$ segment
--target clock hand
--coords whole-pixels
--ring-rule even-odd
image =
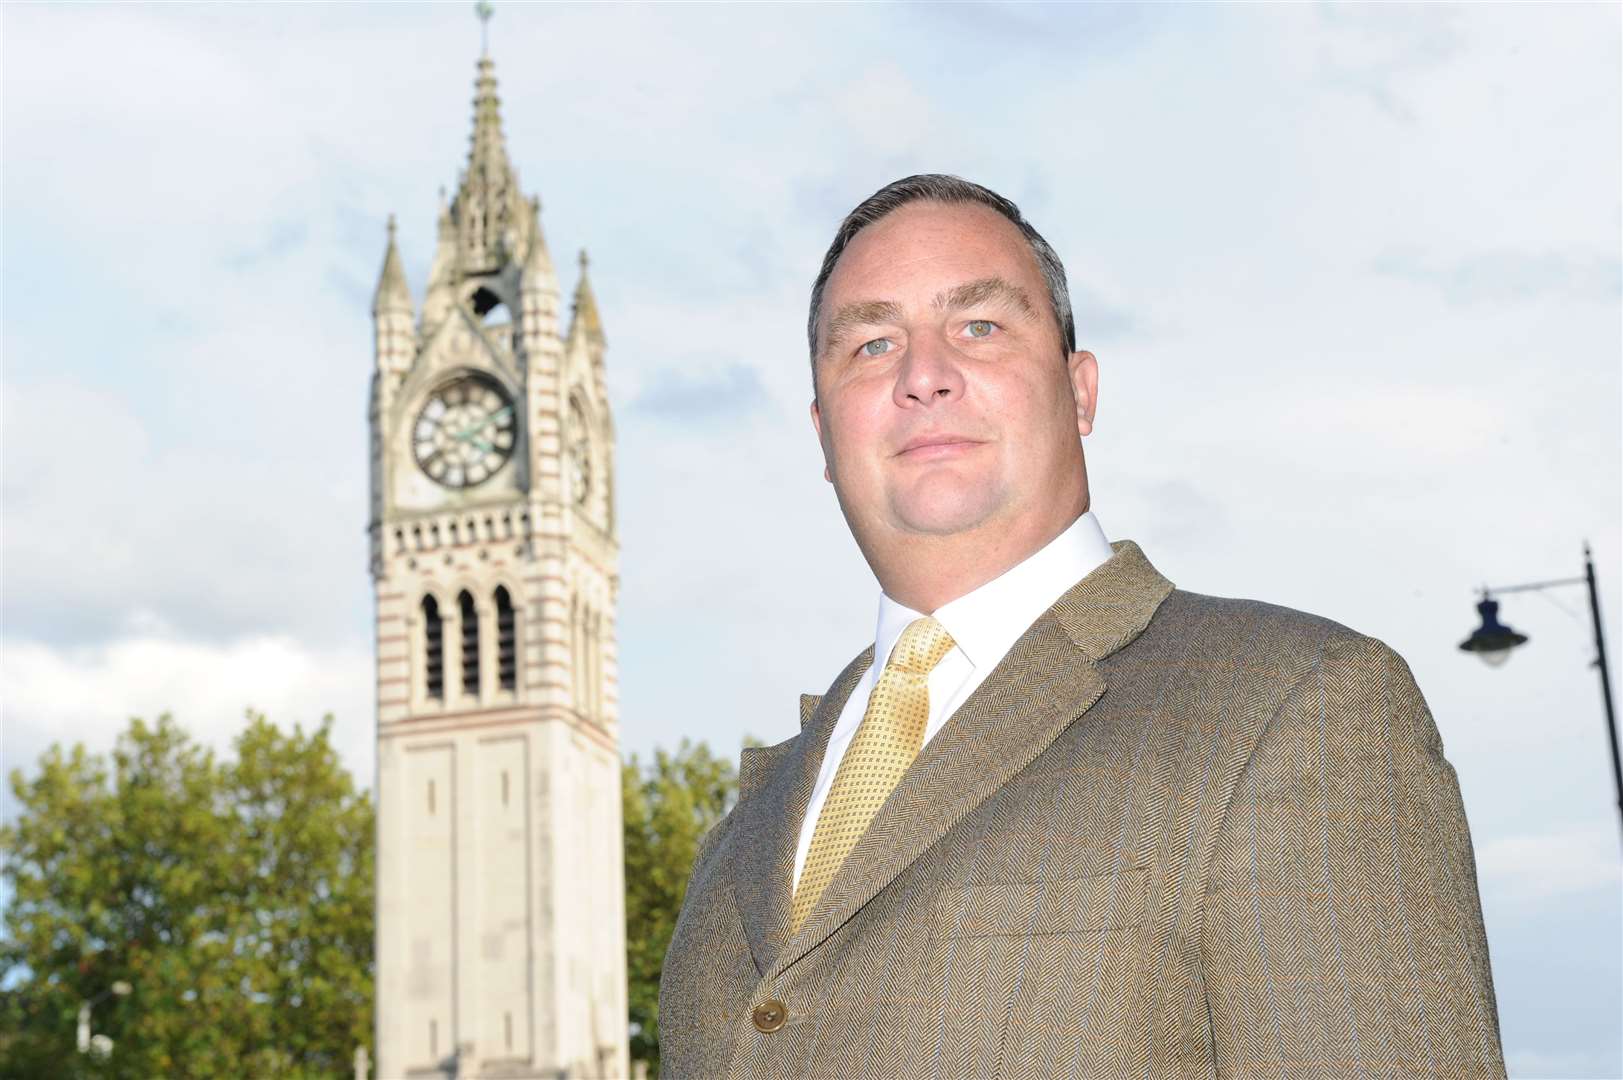
[[[479,430],[502,418],[510,415],[512,411],[512,406],[507,406],[497,411],[492,413],[470,430],[475,431]]]
[[[491,414],[478,423],[473,425],[454,435],[453,438],[459,441],[470,441],[473,434],[499,419],[511,414],[513,408],[509,405]]]

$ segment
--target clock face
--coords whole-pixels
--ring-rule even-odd
[[[413,444],[416,461],[429,477],[449,489],[474,487],[498,472],[513,454],[516,442],[516,421],[512,401],[498,383],[485,375],[464,375],[434,390],[419,413],[413,429]]]

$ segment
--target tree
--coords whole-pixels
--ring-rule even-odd
[[[0,873],[11,893],[0,942],[0,1063],[0,1076],[213,1077],[217,1076],[348,1077],[355,1046],[371,1042],[373,867],[373,807],[340,764],[330,742],[331,715],[312,732],[284,733],[251,710],[232,759],[218,760],[163,714],[153,726],[133,719],[108,760],[80,745],[47,751],[32,779],[16,769],[9,778],[21,811],[0,833]],[[94,1029],[114,1039],[114,1053],[102,1063],[74,1052],[76,1010],[122,979],[134,987],[129,998],[107,997],[94,1008]]]
[[[632,1059],[648,1062],[652,1076],[658,1071],[658,995],[660,974],[700,840],[731,809],[737,794],[737,774],[730,760],[714,756],[703,743],[693,744],[684,738],[674,755],[659,749],[645,769],[634,754],[622,769],[627,928],[628,1005],[631,1026],[630,1051]]]

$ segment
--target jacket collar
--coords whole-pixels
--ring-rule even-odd
[[[1079,581],[1037,619],[916,758],[792,940],[786,938],[794,848],[832,730],[853,688],[872,662],[871,646],[852,660],[823,697],[802,696],[802,733],[787,743],[743,755],[740,768],[741,814],[735,894],[756,964],[764,976],[782,970],[830,936],[968,813],[989,798],[1094,704],[1107,688],[1097,663],[1140,635],[1173,588],[1131,540],[1112,543],[1113,556]]]

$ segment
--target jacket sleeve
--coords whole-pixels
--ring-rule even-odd
[[[1224,1077],[1505,1077],[1505,1071],[1472,846],[1454,768],[1444,759],[1439,732],[1407,666],[1389,647],[1369,637],[1329,641],[1262,730],[1218,831],[1209,878],[1201,950],[1217,1075]]]

